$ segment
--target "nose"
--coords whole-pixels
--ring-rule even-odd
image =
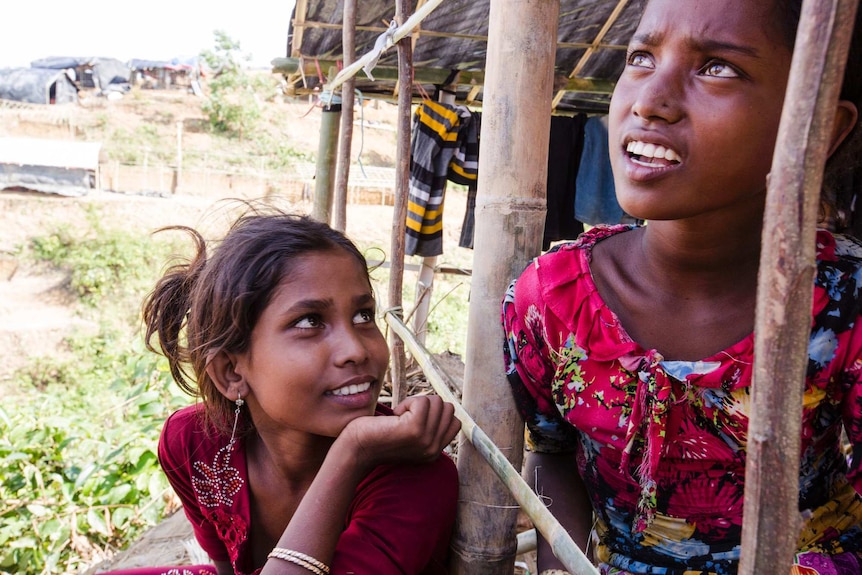
[[[684,91],[682,87],[683,81],[672,69],[661,70],[657,69],[651,74],[636,81],[635,97],[631,109],[634,115],[646,121],[661,121],[669,123],[674,123],[680,120],[683,114],[683,105]]]
[[[361,331],[351,324],[338,330],[339,332],[333,342],[334,350],[334,356],[336,365],[343,366],[351,363],[356,364],[361,364],[368,360],[370,354],[369,353],[367,337]]]

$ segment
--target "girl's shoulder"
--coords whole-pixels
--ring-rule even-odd
[[[516,281],[517,298],[523,302],[527,299],[549,303],[561,298],[569,301],[598,296],[591,274],[590,265],[593,247],[604,239],[636,229],[634,225],[599,225],[583,233],[575,240],[554,245],[550,250],[531,261]]]
[[[536,259],[552,259],[561,256],[559,255],[579,250],[589,253],[595,245],[606,238],[638,228],[639,226],[632,224],[600,224],[585,231],[572,241],[562,242],[553,246],[545,253]]]

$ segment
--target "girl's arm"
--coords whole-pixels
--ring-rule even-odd
[[[454,417],[454,407],[435,396],[410,397],[394,410],[396,416],[358,418],[350,423],[332,445],[317,475],[278,542],[276,547],[302,553],[330,566],[349,510],[359,482],[377,465],[393,462],[429,462],[439,457],[442,450],[457,434],[461,424]],[[313,571],[285,559],[269,558],[262,571],[262,575],[283,574],[307,574]]]
[[[591,531],[592,507],[584,485],[578,472],[574,453],[556,453],[552,454],[528,452],[523,473],[525,480],[541,498],[552,514],[568,532],[574,541],[582,550],[586,551]],[[547,569],[565,569],[561,562],[554,556],[550,546],[541,535],[537,532],[537,566],[539,573]]]

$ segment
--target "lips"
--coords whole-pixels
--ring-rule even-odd
[[[680,154],[673,149],[664,145],[638,140],[630,140],[626,146],[626,151],[633,162],[644,167],[665,167],[679,164],[682,160]]]

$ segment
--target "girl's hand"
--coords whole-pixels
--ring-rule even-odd
[[[436,395],[408,397],[394,409],[394,416],[384,417],[362,417],[349,422],[336,442],[349,442],[356,453],[358,461],[370,466],[399,461],[422,462],[432,461],[438,457],[445,446],[453,439],[460,429],[460,422],[454,416],[454,406]]]

